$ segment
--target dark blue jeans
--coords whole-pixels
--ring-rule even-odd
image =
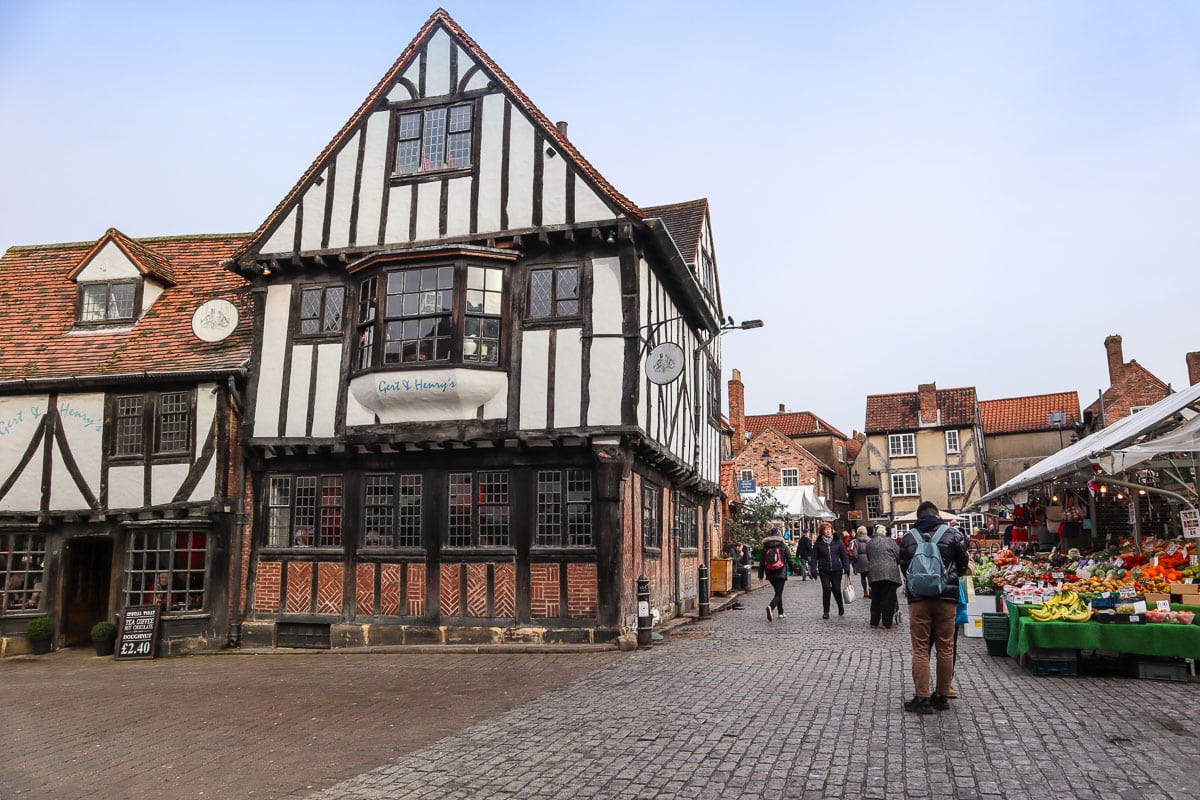
[[[829,572],[822,570],[819,573],[822,589],[822,596],[823,612],[828,614],[830,610],[830,602],[831,596],[835,599],[840,614],[844,612],[844,606],[841,588],[843,571]]]

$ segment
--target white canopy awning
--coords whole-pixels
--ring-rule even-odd
[[[1127,416],[1047,457],[972,503],[974,507],[1011,493],[1047,482],[1057,477],[1084,470],[1090,473],[1093,464],[1101,464],[1102,457],[1114,451],[1150,442],[1179,428],[1178,415],[1190,420],[1200,412],[1200,384],[1196,384],[1170,395],[1137,413]]]
[[[1158,438],[1139,444],[1116,450],[1101,460],[1102,467],[1106,472],[1113,474],[1130,469],[1158,455],[1174,453],[1200,453],[1200,414],[1182,425],[1173,432]]]
[[[960,516],[950,512],[939,510],[938,517],[945,522],[955,522],[960,521]],[[894,522],[899,523],[914,523],[917,519],[917,513],[914,511],[907,514],[895,518]]]
[[[741,498],[748,500],[754,498],[762,491],[767,490],[785,507],[786,516],[794,518],[802,518],[832,520],[836,519],[836,515],[827,507],[822,498],[816,496],[812,486],[805,485],[797,486],[761,487],[753,493],[741,493]]]

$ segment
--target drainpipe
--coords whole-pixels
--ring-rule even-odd
[[[240,624],[242,575],[241,568],[241,556],[243,533],[245,522],[245,494],[244,490],[245,472],[245,454],[239,446],[237,491],[238,495],[235,516],[235,533],[232,551],[232,560],[233,594],[231,607],[232,613],[229,635],[229,644],[237,647],[240,643],[241,628]],[[234,379],[231,375],[227,380],[231,408],[238,419],[239,444],[244,438],[242,429],[243,413],[244,409],[237,393]]]

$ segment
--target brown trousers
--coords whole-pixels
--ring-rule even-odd
[[[936,684],[935,693],[945,696],[951,687],[954,669],[954,638],[957,603],[951,600],[929,599],[909,603],[910,632],[912,649],[912,675],[916,697],[929,697],[931,673],[930,662],[930,646],[931,640],[936,649]]]

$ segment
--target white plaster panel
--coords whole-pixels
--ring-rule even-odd
[[[291,286],[287,284],[278,284],[269,286],[264,311],[264,326],[258,385],[254,405],[254,437],[276,437],[278,428],[289,315]]]
[[[297,345],[292,348],[290,377],[288,389],[288,404],[284,435],[290,437],[304,437],[306,432],[312,365],[312,345]]]
[[[392,102],[403,102],[415,99],[414,95],[405,84],[398,81],[390,90],[387,95],[387,99]]]
[[[385,234],[385,243],[400,243],[409,241],[412,188],[408,185],[388,187],[389,195],[388,210]]]
[[[471,193],[472,177],[454,178],[448,182],[447,229],[446,233],[450,236],[460,235],[469,233],[470,221]]]
[[[327,189],[332,188],[329,179],[329,169],[327,168],[320,173],[320,183],[314,182],[308,187],[303,196],[301,226],[301,238],[300,247],[302,251],[312,251],[321,249],[326,205],[326,197]]]
[[[499,392],[491,398],[488,402],[484,404],[483,419],[506,419],[507,415],[507,404],[508,394],[506,381],[505,391]]]
[[[378,239],[383,192],[386,188],[386,177],[388,173],[387,155],[390,112],[380,111],[372,114],[368,120],[360,187],[356,233],[356,242],[362,244],[375,244]]]
[[[590,360],[591,375],[589,385],[588,426],[621,424],[622,379],[624,352],[624,342],[620,339],[593,339]]]
[[[347,247],[349,243],[349,228],[355,176],[357,167],[358,143],[363,131],[359,130],[344,144],[335,161],[335,172],[332,190],[334,192],[330,223],[329,248]]]
[[[114,242],[108,241],[92,258],[76,277],[77,282],[108,281],[135,278],[140,278],[141,274],[137,268]]]
[[[157,506],[171,503],[186,479],[192,465],[188,464],[170,464],[156,465],[151,468],[151,504]]]
[[[486,89],[491,79],[482,69],[473,75],[465,88],[469,91],[474,90]],[[460,75],[465,74],[463,67],[464,61],[463,51],[460,50],[459,65],[460,63]]]
[[[426,49],[426,86],[425,97],[431,97],[442,96],[450,93],[449,69],[450,65],[450,54],[452,42],[448,33],[444,29],[440,29],[431,36]]]
[[[622,323],[622,306],[619,259],[614,257],[592,259],[593,280],[592,313],[593,332],[597,334],[619,334],[623,332]]]
[[[36,432],[38,426],[48,407],[48,397],[44,395],[24,395],[9,397],[0,397],[0,485],[5,482],[19,463]],[[20,510],[21,506],[11,505],[11,494],[0,500],[0,510]],[[35,457],[26,468],[36,472],[40,481],[41,461]]]
[[[211,500],[216,496],[217,466],[217,459],[215,455],[209,462],[203,474],[197,483],[191,495],[188,499],[189,502],[201,502]]]
[[[484,96],[482,107],[482,119],[478,128],[480,137],[480,161],[477,178],[479,182],[478,203],[478,230],[483,231],[498,231],[500,227],[500,194],[502,159],[504,96],[499,94]]]
[[[615,218],[615,214],[584,178],[577,173],[574,177],[575,185],[575,218],[577,222],[610,220]]]
[[[375,414],[359,403],[352,392],[347,391],[346,418],[346,427],[373,425],[375,424]],[[342,391],[341,386],[338,391]]]
[[[547,428],[547,404],[549,349],[549,331],[530,331],[523,334],[522,345],[520,384],[520,417],[519,428],[525,430]]]
[[[566,220],[566,194],[565,190],[566,172],[566,162],[561,153],[554,147],[555,156],[551,158],[543,154],[543,178],[542,203],[543,225],[555,225],[564,224]]]
[[[554,427],[576,427],[580,425],[582,394],[582,348],[581,329],[565,328],[557,330],[555,366],[555,380]]]
[[[638,402],[637,417],[639,426],[650,435],[654,433],[650,428],[650,409],[658,387],[654,384],[650,384],[651,389],[647,391],[643,373],[639,370],[638,379],[640,392]],[[638,262],[639,301],[636,308],[638,316],[636,323],[639,327],[643,324],[641,317],[644,307],[645,298],[650,297],[650,273],[649,266],[643,259]]]
[[[74,461],[93,495],[98,497],[100,492],[101,465],[103,457],[103,425],[105,405],[104,393],[85,393],[83,394],[60,395],[58,408],[60,425]],[[74,481],[63,470],[63,475],[74,488]],[[63,507],[54,505],[56,495],[52,492],[52,507],[58,508]],[[83,504],[69,507],[74,508],[87,507]],[[60,477],[56,467],[55,480]]]
[[[508,182],[508,220],[510,229],[526,228],[532,226],[533,160],[534,128],[528,120],[514,108],[511,120]]]
[[[435,239],[439,237],[440,201],[441,185],[440,181],[418,184],[417,202],[418,204],[416,234],[417,240],[424,240]]]
[[[198,453],[203,447],[211,429],[216,415],[218,403],[218,385],[210,382],[198,385],[196,389],[196,452]]]
[[[50,508],[56,511],[79,510],[88,509],[89,505],[81,491],[68,470],[62,453],[56,447],[52,457],[51,471]]]
[[[261,248],[260,253],[264,255],[292,252],[294,240],[297,209],[294,204]]]
[[[420,69],[420,61],[418,57],[414,57],[412,62],[402,75],[402,77],[410,82],[415,87],[419,87]]]
[[[312,437],[331,437],[335,434],[336,411],[338,396],[341,386],[340,376],[342,347],[340,343],[318,345],[317,361],[316,390],[314,409]]]
[[[154,280],[144,279],[143,284],[142,306],[139,310],[139,316],[145,313],[162,294],[165,288]]]
[[[108,508],[115,510],[141,508],[145,506],[143,485],[144,481],[144,467],[139,466],[130,466],[110,467],[108,474]]]

